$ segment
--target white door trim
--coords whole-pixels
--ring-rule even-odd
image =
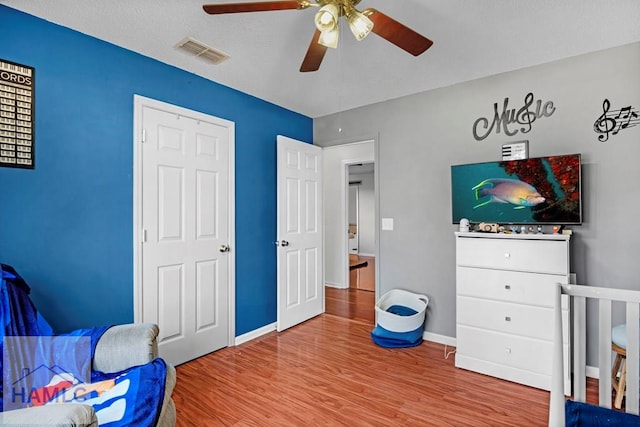
[[[361,139],[354,142],[347,142],[323,147],[323,151],[338,149],[372,143],[374,149],[373,160],[366,156],[357,156],[341,160],[341,201],[340,212],[341,230],[345,230],[343,237],[342,248],[344,248],[344,258],[341,270],[343,279],[344,289],[349,288],[349,254],[348,235],[346,231],[348,228],[348,200],[349,174],[348,169],[350,164],[367,163],[374,163],[374,185],[375,211],[374,215],[376,227],[375,231],[376,235],[375,254],[376,260],[374,273],[375,277],[376,297],[380,294],[379,266],[380,252],[379,199],[379,178],[378,155],[378,138]]]
[[[142,111],[145,106],[159,109],[201,120],[220,124],[231,128],[229,144],[229,160],[228,225],[228,231],[230,251],[228,255],[228,278],[229,282],[228,297],[228,346],[235,346],[235,131],[235,123],[230,121],[149,98],[134,94],[133,158],[133,277],[134,322],[140,322],[142,318],[142,244],[143,240],[142,231],[142,151],[141,145],[144,137],[142,129]]]

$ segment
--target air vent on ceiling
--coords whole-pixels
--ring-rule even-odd
[[[214,64],[218,64],[230,57],[230,55],[220,50],[205,44],[191,37],[187,37],[179,42],[175,47]]]

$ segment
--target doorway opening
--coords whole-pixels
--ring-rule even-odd
[[[348,234],[349,280],[348,288],[365,291],[375,292],[375,266],[376,238],[375,215],[375,183],[374,178],[375,166],[373,162],[351,164],[347,165],[348,187],[348,198],[346,215],[348,227],[347,236]]]
[[[341,191],[344,196],[340,221],[343,225],[340,236],[344,266],[340,276],[344,277],[342,286],[327,286],[325,292],[325,312],[331,314],[375,325],[376,282],[377,226],[377,199],[374,159],[359,160],[352,158],[342,160],[342,174]]]

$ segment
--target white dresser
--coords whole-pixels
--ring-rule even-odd
[[[517,235],[509,234],[466,233],[456,233],[456,264],[457,346],[455,366],[542,389],[550,390],[551,384],[555,283],[569,283],[569,236],[544,234]],[[565,394],[570,394],[568,307],[565,302],[563,309],[565,369]]]

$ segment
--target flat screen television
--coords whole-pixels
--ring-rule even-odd
[[[582,224],[581,191],[581,154],[572,154],[506,161],[499,161],[451,166],[452,211],[453,223],[459,223],[463,217],[473,223],[485,222],[503,224]]]

